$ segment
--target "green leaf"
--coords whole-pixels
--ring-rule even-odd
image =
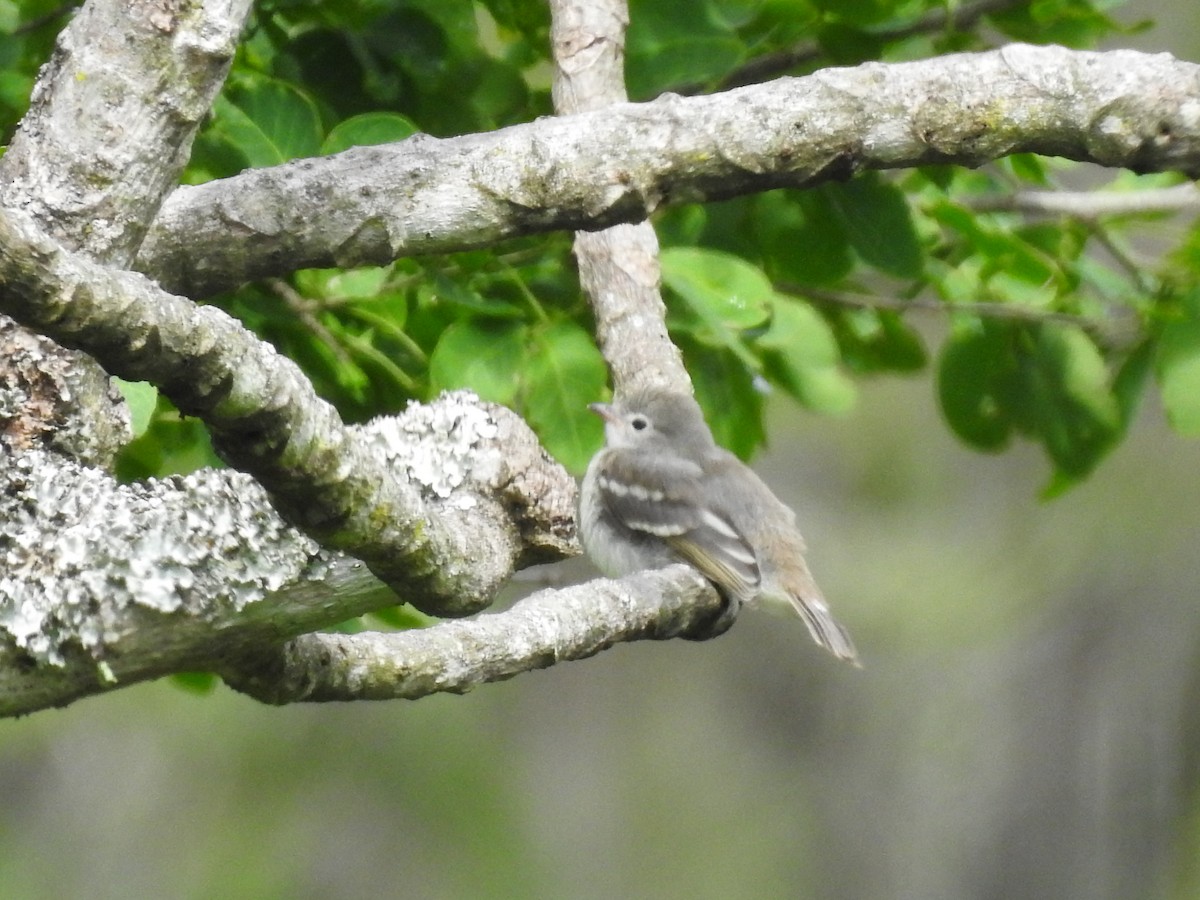
[[[972,445],[989,451],[1003,447],[1015,427],[1043,445],[1056,470],[1044,493],[1047,497],[1061,492],[1089,474],[1114,444],[1122,428],[1121,409],[1110,385],[1108,368],[1098,348],[1080,328],[1051,324],[1033,325],[991,322],[960,328],[944,348],[939,371],[939,395],[946,418],[957,435]]]
[[[526,347],[528,338],[527,328],[524,324],[504,321],[471,319],[452,324],[444,330],[431,356],[429,378],[432,393],[460,388],[473,389],[481,398],[510,406],[514,405],[527,357]]]
[[[853,409],[857,401],[857,390],[854,382],[835,367],[803,367],[789,370],[788,376],[781,382],[800,402],[810,409],[829,415],[845,415]]]
[[[693,245],[699,243],[710,218],[708,209],[701,204],[689,204],[662,210],[655,220],[655,229],[658,233],[660,242],[663,247],[675,245]]]
[[[684,342],[681,347],[696,391],[697,398],[706,412],[706,418],[717,442],[743,459],[747,459],[766,441],[762,421],[763,395],[755,386],[754,376],[737,356],[726,350],[711,350]]]
[[[160,396],[156,411],[147,428],[140,436],[123,447],[117,458],[116,467],[117,476],[123,481],[129,482],[153,476],[158,477],[175,474],[186,474],[204,467],[222,467],[222,463],[213,451],[207,430],[199,420],[181,417],[165,399]]]
[[[391,267],[365,267],[338,271],[334,269],[324,285],[324,297],[344,299],[364,299],[376,297],[382,290],[392,273]]]
[[[397,630],[408,630],[425,627],[436,622],[436,618],[420,612],[413,607],[406,604],[401,604],[372,611],[368,616],[390,628]]]
[[[756,342],[762,349],[767,373],[803,404],[814,410],[831,414],[845,413],[854,405],[856,398],[855,385],[839,370],[840,352],[831,328],[825,320],[808,305],[782,296],[777,299],[770,328]]]
[[[1091,228],[1075,220],[1064,219],[1056,221],[1049,221],[1025,225],[1014,231],[1032,252],[1042,254],[1044,263],[1048,268],[1056,265],[1061,268],[1064,263],[1071,263],[1079,258],[1092,236]],[[1062,283],[1062,277],[1056,280]],[[1067,287],[1075,286],[1068,283]],[[1055,274],[1051,268],[1051,274]]]
[[[839,216],[851,244],[862,260],[883,272],[903,278],[913,279],[921,277],[923,266],[923,254],[908,204],[903,192],[874,173],[867,173],[843,184],[824,186],[822,190]]]
[[[158,396],[157,387],[147,382],[132,382],[113,377],[113,381],[123,396],[130,410],[133,438],[138,438],[148,430],[157,404]]]
[[[895,5],[891,0],[815,0],[814,6],[823,11],[830,17],[842,21],[864,25],[876,23],[893,14]]]
[[[1179,309],[1177,317],[1167,322],[1162,331],[1158,347],[1155,370],[1168,420],[1177,431],[1188,436],[1200,436],[1200,289],[1193,289],[1185,298]]]
[[[535,39],[548,33],[550,25],[549,7],[545,4],[524,2],[526,0],[485,0],[486,6],[498,23],[508,28],[528,35]]]
[[[518,67],[500,61],[487,59],[480,62],[475,72],[476,84],[469,97],[470,105],[485,126],[494,128],[517,121],[528,103],[528,87]]]
[[[737,36],[719,24],[719,16],[711,12],[705,0],[632,0],[630,11],[630,22],[626,43],[626,77],[631,97],[650,97],[664,90],[689,84],[714,82],[745,58],[746,48]]]
[[[466,285],[439,272],[435,272],[427,280],[418,287],[417,296],[422,305],[432,308],[443,307],[451,314],[469,313],[479,316],[508,319],[521,318],[525,315],[524,309],[519,305],[499,299],[493,296],[486,296]]]
[[[1078,0],[1034,0],[1034,2],[1017,4],[991,13],[988,18],[1001,31],[1015,39],[1043,44],[1061,44],[1072,47],[1091,47],[1108,34],[1122,30],[1118,24],[1100,11],[1107,4],[1082,2]]]
[[[986,281],[989,296],[995,301],[1030,308],[1047,310],[1053,307],[1057,294],[1055,286],[1044,279],[1037,282],[1026,280],[1008,272],[1002,270],[993,273]]]
[[[748,262],[734,255],[700,248],[668,248],[661,253],[664,282],[693,308],[702,319],[720,330],[739,330],[752,328],[766,322],[775,293],[774,288],[764,274]]]
[[[419,133],[420,129],[406,116],[388,112],[372,112],[355,116],[343,121],[333,128],[323,141],[320,150],[321,155],[328,155],[340,152],[356,146],[378,145],[400,141],[414,134]]]
[[[661,254],[663,281],[684,303],[693,320],[683,319],[685,329],[697,340],[711,346],[722,346],[734,353],[750,368],[757,368],[758,362],[742,339],[742,332],[766,323],[775,294],[774,288],[762,272],[741,258],[727,253],[699,248],[667,248]]]
[[[683,85],[712,83],[733,68],[742,60],[745,51],[740,41],[734,38],[718,36],[698,37],[679,36],[680,38],[637,47],[636,52],[630,55],[627,69],[629,92],[632,97],[650,97],[669,87]]]
[[[755,201],[755,216],[758,246],[763,255],[763,269],[773,281],[815,286],[832,284],[848,276],[855,264],[846,232],[829,198],[820,191],[772,191],[758,196]]]
[[[604,392],[607,379],[607,368],[589,333],[573,321],[561,320],[534,330],[528,366],[524,408],[528,420],[538,433],[547,449],[570,471],[582,473],[599,442],[602,423],[586,408]]]
[[[996,451],[1007,445],[1012,433],[1012,425],[1006,413],[1003,385],[1016,369],[1003,329],[985,329],[973,324],[956,329],[943,347],[938,367],[937,386],[940,405],[950,427],[961,440],[981,450]]]
[[[906,324],[900,313],[891,310],[847,309],[843,308],[829,311],[841,351],[844,366],[858,372],[914,372],[923,369],[928,361],[927,353],[920,335]]]
[[[1049,266],[1046,256],[1028,244],[1017,234],[1006,228],[998,227],[993,221],[950,201],[931,204],[929,210],[936,220],[956,232],[965,240],[972,251],[980,255],[986,264],[982,270],[982,278],[997,272],[1003,272],[1034,284],[1044,283],[1058,274]]]
[[[830,62],[839,65],[853,65],[869,60],[879,58],[885,45],[883,40],[870,32],[859,27],[832,21],[819,28],[816,34],[816,39],[822,51]]]
[[[763,217],[758,211],[759,197],[746,196],[703,207],[703,218],[696,217],[703,229],[689,240],[662,240],[662,246],[703,246],[706,250],[725,252],[755,264],[761,251],[758,231]]]
[[[1119,408],[1122,431],[1127,429],[1137,411],[1145,392],[1145,384],[1153,368],[1158,342],[1148,338],[1141,341],[1128,355],[1121,365],[1113,382],[1113,393]]]
[[[841,360],[838,346],[831,329],[824,319],[808,304],[779,294],[772,307],[772,319],[770,327],[757,341],[758,345],[782,352],[794,358],[796,364],[821,367],[835,365]]]
[[[928,355],[924,344],[918,332],[908,326],[899,313],[881,309],[878,313],[880,328],[879,338],[872,345],[881,368],[885,368],[898,372],[914,372],[923,369],[928,361]]]
[[[1021,368],[1021,382],[1023,389],[1023,425],[1032,428],[1054,463],[1058,476],[1048,489],[1048,493],[1058,492],[1090,473],[1113,445],[1121,430],[1120,410],[1110,387],[1107,366],[1098,348],[1082,330],[1074,327],[1046,324],[1035,328],[1032,352]]]
[[[748,45],[759,53],[772,49],[782,49],[811,38],[820,22],[820,13],[806,0],[714,0],[711,7],[713,19],[729,29],[735,28]]]
[[[10,37],[21,23],[21,17],[20,10],[14,0],[0,0],[0,33]]]
[[[33,78],[22,73],[0,70],[0,104],[15,110],[23,110],[27,107],[30,95],[34,82]],[[9,133],[6,127],[4,133]]]
[[[321,146],[322,128],[316,106],[309,97],[295,86],[279,80],[256,74],[242,76],[214,104],[214,132],[243,155],[251,167],[274,166],[289,160],[317,155]]]
[[[1015,175],[1025,181],[1042,186],[1048,186],[1049,182],[1042,158],[1034,154],[1024,153],[1010,155],[1004,161],[1011,169]]]

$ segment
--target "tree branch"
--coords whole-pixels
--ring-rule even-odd
[[[383,264],[404,256],[456,251],[550,230],[598,229],[643,219],[660,207],[724,198],[785,186],[800,187],[849,177],[857,171],[950,162],[973,166],[1014,153],[1033,152],[1143,171],[1200,172],[1200,66],[1169,57],[1122,50],[1100,53],[1016,44],[999,50],[899,64],[869,63],[690,99],[669,95],[647,104],[626,104],[443,141],[422,135],[397,144],[354,149],[331,157],[304,160],[176,191],[163,206],[135,265],[172,289],[199,297],[300,267]]]
[[[953,314],[964,313],[982,318],[1039,323],[1055,323],[1071,325],[1098,336],[1105,335],[1105,323],[1082,315],[1024,307],[1010,303],[984,301],[966,302],[947,302],[939,299],[918,297],[908,298],[861,294],[797,285],[779,284],[780,288],[819,305],[846,307],[856,309],[881,309],[899,312],[917,310]]]
[[[1111,216],[1136,215],[1200,211],[1200,191],[1194,183],[1188,182],[1161,189],[1126,191],[1039,191],[1026,190],[1004,195],[986,195],[971,198],[965,202],[972,209],[979,212],[1016,212],[1047,215],[1061,215],[1089,221]]]
[[[665,305],[661,296],[657,238],[651,225],[644,223],[614,226],[598,232],[580,231],[575,236],[574,251],[579,267],[581,287],[595,316],[597,341],[612,374],[613,385],[619,392],[650,384],[690,392],[691,384],[679,351],[667,335]],[[552,21],[551,40],[556,69],[552,88],[556,109],[562,116],[602,109],[627,101],[623,75],[625,31],[629,16],[623,0],[608,2],[579,2],[575,0],[551,0]]]
[[[438,691],[464,692],[474,686],[563,661],[588,657],[620,641],[681,636],[712,636],[712,623],[723,607],[715,591],[691,569],[676,566],[677,571],[651,572],[617,582],[601,581],[531,596],[504,613],[397,634],[303,635],[267,654],[257,647],[252,657],[233,660],[221,673],[229,684],[266,702],[414,698]],[[596,313],[603,346],[619,384],[650,373],[668,373],[678,388],[690,384],[677,351],[666,336],[665,309],[658,291],[657,244],[650,224],[577,235],[576,250],[584,289]],[[624,15],[623,6],[552,0],[552,38],[560,68],[555,84],[556,101],[570,107],[598,105],[623,98],[620,77]],[[644,373],[628,367],[640,360]]]
[[[1200,67],[1136,53],[1082,54],[1055,48],[1010,47],[1002,51],[893,66],[871,64],[693,100],[671,97],[445,141],[423,138],[260,171],[176,192],[161,211],[138,263],[176,288],[203,293],[303,266],[364,263],[481,245],[519,234],[638,221],[660,206],[846,177],[856,171],[937,162],[976,163],[1023,150],[1138,168],[1200,172]],[[705,636],[721,600],[694,572],[669,570],[538,595],[499,615],[363,640],[307,635],[274,654],[262,646],[391,599],[352,563],[323,552],[276,520],[253,484],[232,473],[206,473],[191,480],[131,489],[32,451],[1,472],[12,507],[4,521],[0,622],[0,712],[19,712],[179,668],[217,668],[244,689],[271,700],[398,696],[459,689],[642,637]],[[456,397],[442,410],[414,407],[412,430],[384,422],[367,434],[345,428],[296,371],[220,313],[163,292],[142,278],[96,265],[66,251],[17,211],[0,214],[0,279],[13,312],[64,341],[89,348],[124,375],[156,381],[184,409],[205,415],[226,455],[259,477],[289,516],[331,543],[364,555],[396,585],[440,612],[470,612],[522,561],[571,550],[571,484],[531,441],[521,442],[515,416]],[[200,515],[223,512],[244,495],[274,537],[261,539],[236,515],[212,517],[236,541],[255,540],[286,559],[267,579],[225,577],[230,590],[195,586],[196,552],[208,566],[220,536],[198,528],[194,508],[173,506],[174,490],[205,500]],[[136,554],[112,551],[127,603],[109,603],[110,583],[72,574],[69,559],[100,552],[102,524],[124,541],[141,540]],[[28,197],[0,195],[5,207],[36,204],[64,239],[87,235],[84,209],[57,221],[51,180]],[[137,247],[137,219],[117,205],[94,246],[115,260]],[[175,34],[185,7],[131,4],[152,28]],[[135,634],[161,635],[170,657],[137,655],[125,640]],[[47,68],[46,91],[74,97],[57,73],[67,66]],[[635,289],[657,288],[657,270],[637,264]],[[195,129],[185,102],[172,114],[183,121],[181,148]],[[2,163],[40,165],[39,146]],[[444,433],[453,446],[430,449],[419,441]],[[137,201],[153,210],[157,181]],[[506,456],[509,447],[525,447],[523,463]],[[158,577],[176,557],[185,560],[171,576]],[[412,440],[420,446],[401,454],[394,444]],[[92,174],[108,172],[97,154]]]
[[[57,240],[73,250],[85,248],[96,258],[124,266],[133,257],[164,196],[176,186],[197,129],[225,80],[251,0],[153,0],[88,0],[62,32],[50,61],[39,76],[30,108],[0,162],[0,206],[23,209]]]
[[[463,693],[478,685],[566,661],[587,658],[620,642],[709,636],[713,620],[724,606],[717,592],[694,570],[683,565],[615,580],[599,580],[568,588],[541,591],[516,603],[509,611],[397,633],[307,634],[273,650],[256,648],[252,658],[237,660],[234,668],[221,671],[230,686],[265,702],[277,704],[302,701],[413,699],[437,692]]]
[[[42,447],[83,463],[108,469],[131,436],[129,408],[106,374],[85,355],[63,349],[44,336],[26,330],[7,317],[0,314],[0,459]]]
[[[40,73],[27,113],[0,162],[0,206],[23,210],[67,248],[118,266],[128,265],[167,192],[176,186],[197,128],[224,81],[250,4],[249,0],[213,0],[203,3],[90,0],[61,32],[52,57]],[[5,428],[41,435],[43,443],[91,464],[108,465],[129,436],[129,414],[121,399],[108,393],[106,375],[90,357],[31,336],[41,349],[40,359],[22,372],[7,368],[1,381],[18,391],[7,396]],[[43,387],[35,396],[18,386],[33,378]],[[62,373],[77,387],[87,384],[87,391],[70,391]]]
[[[0,298],[6,313],[66,345],[86,350],[117,375],[156,384],[185,413],[201,416],[212,429],[215,446],[232,465],[255,476],[287,519],[328,546],[359,557],[412,604],[434,615],[462,615],[482,609],[514,568],[529,558],[517,532],[485,527],[464,531],[450,529],[429,507],[416,483],[396,477],[376,449],[344,426],[333,407],[318,398],[301,371],[225,313],[163,292],[140,275],[102,267],[66,252],[36,230],[24,216],[11,211],[0,215],[0,281],[9,287]],[[494,425],[466,414],[442,427],[456,426],[466,446],[487,445]]]
[[[244,658],[268,652],[267,645],[398,602],[358,561],[327,552],[285,523],[274,511],[263,488],[242,473],[206,469],[186,477],[122,486],[106,474],[39,450],[12,456],[0,471],[0,715],[19,714],[171,672],[228,668],[228,657]],[[470,552],[445,564],[497,582],[509,576],[513,555],[542,560],[577,552],[573,537],[574,482],[541,449],[534,435],[516,414],[460,391],[428,405],[412,405],[399,418],[383,418],[351,431],[379,464],[422,495],[426,515]]]

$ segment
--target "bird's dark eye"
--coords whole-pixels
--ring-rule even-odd
[[[630,424],[633,429],[639,431],[643,430],[648,427],[649,423],[647,419],[643,416],[639,415],[631,419]]]

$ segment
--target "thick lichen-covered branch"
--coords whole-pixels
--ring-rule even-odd
[[[411,603],[436,615],[463,615],[487,606],[500,583],[527,557],[524,543],[515,533],[486,527],[471,531],[450,529],[429,507],[416,484],[396,476],[369,444],[343,425],[335,410],[319,398],[300,370],[222,311],[165,293],[141,275],[105,268],[64,250],[42,234],[21,214],[0,212],[0,279],[7,287],[0,300],[4,313],[66,345],[88,351],[112,373],[156,384],[183,412],[199,416],[211,427],[217,449],[232,465],[255,476],[287,520],[326,545],[360,558]],[[476,428],[493,428],[488,418],[465,417],[454,424],[467,441],[488,439]]]
[[[251,0],[137,3],[126,0],[90,0],[77,11],[58,37],[53,54],[39,74],[28,110],[0,159],[0,206],[21,210],[66,248],[107,264],[128,265],[165,195],[176,187],[197,129],[221,87],[235,51]],[[41,355],[21,354],[25,371],[9,369],[0,375],[0,391],[4,391],[3,429],[23,432],[26,447],[41,439],[85,462],[109,464],[117,448],[129,439],[129,415],[118,395],[112,403],[106,398],[106,375],[89,356],[29,335],[24,344],[37,340]],[[7,342],[23,343],[7,324],[0,323]]]
[[[0,715],[20,714],[171,672],[220,668],[227,657],[251,656],[292,637],[396,602],[396,595],[355,560],[327,551],[279,518],[262,487],[242,472],[206,469],[189,476],[124,485],[102,472],[45,451],[14,453],[0,470]],[[420,492],[428,516],[472,551],[446,565],[498,581],[508,576],[513,552],[533,561],[573,553],[573,481],[543,453],[534,435],[516,415],[461,391],[351,430],[355,438],[395,477]]]
[[[626,104],[519,125],[488,134],[442,139],[418,136],[394,145],[359,148],[332,157],[305,160],[177,191],[162,208],[136,264],[171,288],[199,296],[298,267],[386,263],[399,257],[477,247],[511,237],[554,230],[596,229],[640,220],[659,207],[846,178],[858,171],[941,163],[976,165],[1017,152],[1034,152],[1144,171],[1200,172],[1200,67],[1169,56],[1123,50],[1098,53],[1015,44],[999,50],[898,64],[869,63],[697,97],[664,96],[651,103]]]

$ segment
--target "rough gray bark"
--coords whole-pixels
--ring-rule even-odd
[[[976,164],[1016,151],[1034,151],[1132,168],[1200,173],[1200,68],[1162,56],[1025,47],[900,65],[869,64],[702,98],[665,97],[446,141],[424,138],[254,172],[175,193],[160,207],[226,69],[247,4],[90,1],[73,22],[39,84],[33,109],[0,165],[0,260],[5,308],[133,376],[148,375],[213,425],[228,456],[254,474],[293,520],[386,566],[382,541],[399,538],[394,583],[477,608],[515,565],[572,551],[571,486],[514,418],[460,396],[412,411],[415,430],[384,421],[370,437],[342,426],[292,369],[227,321],[120,268],[137,252],[136,266],[191,297],[302,266],[386,262],[403,255],[475,247],[516,234],[637,222],[657,207],[850,176],[856,170],[942,162]],[[617,640],[699,634],[719,603],[713,591],[686,572],[600,583],[539,595],[508,612],[392,638],[353,640],[298,634],[395,600],[356,564],[318,547],[279,518],[256,483],[228,471],[126,488],[79,462],[111,459],[111,436],[84,450],[49,437],[85,427],[62,389],[39,393],[28,374],[5,382],[23,414],[5,416],[4,566],[0,594],[0,714],[19,714],[166,672],[209,667],[272,702],[448,691],[596,651]],[[601,339],[616,361],[635,332],[661,339],[659,312],[621,312],[612,297],[656,290],[652,245],[630,271],[626,251],[603,250],[583,265],[601,316]],[[606,51],[583,18],[563,23],[561,57],[579,79]],[[456,408],[459,443],[439,444],[438,409]],[[321,662],[329,651],[370,665],[362,680]],[[221,571],[221,556],[245,568],[250,545],[263,570]],[[643,365],[631,355],[614,365],[621,380]],[[677,358],[667,355],[657,378],[678,378]],[[619,270],[632,289],[610,290]],[[102,387],[94,409],[115,405]]]
[[[60,34],[54,53],[40,75],[29,110],[0,161],[0,207],[21,210],[63,246],[98,261],[124,267],[133,257],[164,196],[176,185],[196,131],[225,79],[251,0],[218,0],[206,3],[88,2]],[[44,390],[28,393],[29,375],[6,373],[3,380],[19,389],[8,397],[7,432],[16,428],[84,461],[105,464],[129,437],[128,411],[105,387],[106,375],[89,356],[38,339],[44,374],[34,379],[44,388],[54,387],[54,400]],[[68,381],[87,390],[65,392]],[[51,437],[65,432],[70,440]],[[66,380],[55,374],[73,372]]]
[[[352,553],[415,605],[434,615],[465,615],[486,607],[512,570],[533,556],[519,541],[481,520],[478,528],[447,527],[425,502],[416,486],[396,477],[376,448],[345,427],[333,407],[319,398],[299,368],[223,311],[163,292],[139,274],[104,267],[61,250],[20,213],[0,213],[0,279],[10,287],[0,299],[0,309],[58,341],[93,354],[109,371],[129,379],[154,382],[184,413],[202,418],[212,430],[215,445],[230,464],[253,475],[266,488],[275,507],[292,523],[332,548]]]
[[[1088,52],[1014,44],[999,50],[898,64],[868,63],[689,99],[668,94],[650,103],[627,104],[515,126],[492,133],[446,139],[418,136],[394,145],[359,148],[334,156],[255,171],[174,192],[153,226],[135,266],[174,290],[201,297],[255,279],[300,267],[385,263],[402,256],[449,252],[549,230],[594,229],[641,220],[658,207],[724,198],[784,186],[801,187],[849,177],[858,171],[945,162],[973,166],[1017,152],[1033,152],[1143,171],[1200,172],[1200,67],[1169,56],[1131,51]]]
[[[225,676],[227,683],[272,703],[318,700],[413,698],[436,691],[463,692],[480,683],[511,677],[518,672],[593,655],[619,641],[680,636],[707,637],[722,604],[714,589],[683,566],[673,573],[649,573],[617,582],[599,581],[581,587],[538,593],[501,615],[402,634],[306,635],[265,653],[260,649]],[[664,304],[660,295],[656,237],[648,222],[577,235],[575,246],[584,292],[596,315],[598,339],[619,387],[652,381],[687,390],[691,385],[677,350],[667,336]],[[558,69],[555,80],[555,101],[567,112],[623,99],[623,35],[627,17],[624,3],[578,3],[554,0],[552,37]]]
[[[188,154],[192,137],[224,77],[248,3],[150,4],[92,0],[67,28],[38,85],[32,108],[2,163],[2,307],[105,360],[132,378],[150,377],[229,436],[232,455],[253,468],[282,471],[284,489],[298,498],[291,510],[296,520],[330,505],[312,502],[333,482],[349,480],[362,502],[332,512],[377,517],[380,532],[405,532],[444,551],[400,571],[410,587],[424,576],[444,593],[479,606],[516,566],[576,552],[573,540],[573,484],[513,414],[461,397],[445,401],[442,421],[420,421],[425,444],[401,424],[379,426],[373,437],[343,428],[294,368],[223,315],[166,294],[142,277],[93,263],[126,264]],[[359,571],[349,585],[313,561],[317,548],[282,523],[264,494],[234,472],[127,488],[60,455],[106,464],[127,433],[128,415],[89,358],[19,334],[9,344],[29,349],[5,372],[4,443],[7,450],[3,582],[0,586],[0,714],[18,714],[165,672],[187,670],[235,651],[251,636],[273,642],[397,600]],[[81,450],[69,436],[94,430],[99,436]],[[252,553],[263,567],[252,577],[238,569]],[[287,612],[297,597],[305,597],[304,614]],[[439,413],[422,407],[409,420]],[[55,373],[80,369],[73,381]],[[100,391],[70,389],[94,382]]]
[[[172,672],[230,669],[229,658],[269,660],[271,647],[284,640],[397,602],[397,596],[352,558],[326,550],[282,520],[259,483],[238,472],[207,470],[189,476],[124,486],[102,471],[38,450],[9,456],[0,473],[0,715],[19,714]],[[542,450],[526,424],[510,411],[459,392],[353,430],[383,468],[420,495],[429,519],[441,521],[470,546],[452,565],[500,581],[511,573],[513,554],[556,558],[573,552],[573,482]]]
[[[614,389],[619,393],[651,385],[691,393],[691,384],[679,351],[666,332],[666,308],[660,292],[661,275],[656,234],[648,221],[593,232],[581,231],[575,235],[574,252],[579,265],[580,285],[595,317],[597,341],[612,374]],[[629,14],[623,1],[598,3],[551,0],[553,23],[551,35],[556,69],[552,92],[557,112],[564,115],[603,110],[628,100],[624,84],[624,40]]]
[[[231,660],[236,666],[219,669],[228,684],[265,702],[414,699],[438,692],[464,693],[477,686],[566,661],[584,659],[623,641],[704,637],[723,605],[718,595],[696,571],[683,565],[615,580],[601,580],[562,589],[541,591],[518,602],[504,612],[402,633],[306,634],[277,648],[255,648],[251,657]]]
[[[53,56],[40,74],[30,108],[0,162],[0,206],[22,209],[56,240],[71,249],[83,249],[94,258],[125,266],[135,253],[164,196],[176,187],[197,129],[222,86],[252,0],[138,0],[93,2],[85,3],[59,37]]]
[[[56,346],[51,340],[22,328],[6,316],[0,315],[0,422],[0,458],[44,447],[83,464],[110,468],[119,450],[128,442],[131,432],[130,416],[126,404],[105,373],[87,356]]]

